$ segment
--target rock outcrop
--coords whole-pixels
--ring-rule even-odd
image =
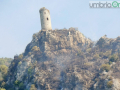
[[[105,36],[101,37],[98,42],[94,46],[94,42],[87,38],[80,32],[79,31],[74,29],[75,28],[70,28],[68,31],[67,29],[61,30],[51,30],[46,31],[43,30],[33,35],[32,41],[28,44],[25,50],[25,52],[20,55],[15,57],[15,58],[11,63],[6,80],[5,80],[7,87],[5,88],[12,90],[31,90],[32,87],[35,90],[120,90],[119,83],[120,85],[119,78],[119,73],[116,72],[120,70],[118,67],[120,66],[119,61],[120,53],[119,55],[120,44],[119,39],[120,41],[120,36],[115,39],[110,39]],[[115,59],[117,60],[114,60],[114,56],[111,55],[115,54]],[[112,59],[110,62],[110,57],[112,57]]]

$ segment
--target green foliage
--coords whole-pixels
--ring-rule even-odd
[[[39,72],[36,72],[36,75],[39,76]]]
[[[113,54],[115,55],[110,56],[109,61],[113,62],[117,62],[119,58],[117,54]]]
[[[37,89],[33,83],[30,88],[30,90],[37,90]]]
[[[28,54],[30,57],[31,53],[31,52],[29,52]]]
[[[113,62],[109,61],[109,65],[113,64],[111,63]]]
[[[24,88],[24,85],[22,81],[19,85],[19,88],[22,89]]]
[[[99,79],[97,78],[95,79],[96,83]]]
[[[76,52],[76,55],[82,58],[86,58],[85,54],[80,50],[79,50],[77,54]]]
[[[32,74],[33,67],[29,67],[28,70],[28,74]]]
[[[80,50],[79,52],[78,50],[77,56],[79,56],[83,54],[84,53]]]
[[[13,83],[17,86],[19,86],[20,82],[20,81],[17,80]]]
[[[23,59],[23,61],[27,61],[27,59]]]
[[[99,55],[101,58],[103,56],[103,52],[100,52]]]
[[[14,85],[19,87],[20,90],[24,90],[24,86],[23,82],[22,82],[18,80],[17,79],[14,83]]]
[[[114,78],[110,77],[109,76],[109,80],[112,80]]]
[[[18,59],[22,59],[23,57],[23,55],[21,53],[18,57]]]
[[[97,45],[101,48],[104,47],[105,41],[103,38],[100,38],[98,42],[97,41]]]
[[[0,90],[7,90],[4,88],[0,88]]]
[[[33,40],[36,36],[36,34],[33,34]]]
[[[35,51],[40,51],[39,47],[35,46],[30,50]]]
[[[112,87],[113,83],[113,81],[111,80],[107,82],[107,87],[110,88]]]
[[[3,80],[3,76],[1,72],[0,73],[0,82]]]
[[[4,81],[1,83],[1,87],[4,87],[6,83]]]
[[[84,68],[89,68],[93,65],[92,64],[88,62],[89,63],[84,63]]]
[[[18,64],[18,65],[22,64],[21,60]]]
[[[0,73],[1,71],[2,75],[6,75],[7,73],[8,67],[5,65],[0,65]]]
[[[107,51],[103,54],[103,57],[108,58],[111,54],[111,50]]]
[[[16,65],[15,64],[15,62],[12,62],[12,66]]]
[[[12,60],[11,58],[0,58],[0,65],[4,65],[9,66]]]
[[[108,64],[102,64],[101,67],[101,69],[107,71],[107,73],[110,69],[110,65]]]
[[[85,51],[90,52],[91,52],[91,50],[93,49],[89,48]]]
[[[99,54],[95,54],[93,57],[94,61],[95,60],[99,58]]]

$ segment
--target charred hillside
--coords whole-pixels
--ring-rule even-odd
[[[90,39],[85,37],[82,33],[77,30],[73,29],[75,28],[69,28],[71,29],[51,30],[46,31],[42,30],[37,33],[33,35],[32,41],[27,45],[25,50],[24,53],[23,53],[18,56],[16,56],[9,67],[8,73],[4,81],[6,83],[3,87],[7,90],[119,90],[120,88],[119,72],[120,70],[119,66],[120,64],[119,57],[120,59],[120,36],[115,39],[110,39],[105,36],[101,37],[97,42],[96,44],[91,40]]]

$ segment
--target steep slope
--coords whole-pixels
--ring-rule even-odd
[[[33,39],[32,40],[27,46],[24,53],[18,56],[15,56],[9,68],[8,74],[5,80],[6,84],[4,87],[8,90],[111,90],[118,90],[120,89],[119,84],[119,79],[117,75],[120,73],[115,72],[115,70],[119,70],[119,63],[118,65],[120,53],[119,52],[120,47],[119,42],[119,37],[115,39],[110,39],[104,36],[99,39],[96,45],[94,45],[93,41],[85,37],[82,33],[78,31],[71,27],[68,31],[67,29],[61,30],[39,31],[39,32],[33,35]]]

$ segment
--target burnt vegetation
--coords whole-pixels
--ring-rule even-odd
[[[120,63],[120,54],[118,44],[120,43],[118,39],[114,40],[113,39],[111,40],[105,37],[98,40],[96,44],[95,45],[92,41],[88,46],[82,46],[82,42],[81,44],[76,42],[78,38],[74,36],[73,42],[76,44],[71,47],[67,45],[69,43],[65,43],[68,41],[57,41],[57,40],[54,36],[50,36],[50,40],[46,37],[38,36],[38,40],[38,41],[33,40],[33,46],[32,44],[28,44],[26,48],[24,53],[15,56],[14,59],[8,69],[4,66],[0,66],[0,73],[5,76],[0,81],[1,88],[8,90],[27,90],[27,88],[29,88],[28,90],[37,90],[38,88],[42,90],[60,90],[63,88],[67,90],[81,90],[84,88],[88,90],[95,90],[95,83],[98,82],[98,86],[96,86],[96,88],[99,88],[99,90],[105,90],[105,86],[103,82],[104,82],[106,78],[108,78],[106,75],[103,75],[103,72],[108,73],[111,71],[113,71],[106,85],[109,89],[113,87],[113,80],[112,82],[113,77],[116,78],[120,78],[120,67],[119,69]],[[52,31],[59,35],[63,35],[62,40],[67,39],[64,36],[68,34],[67,30],[63,31],[60,30],[56,31]],[[42,49],[42,42],[47,41],[48,46],[46,51],[44,51],[44,46]],[[71,35],[74,35],[75,31],[71,31]],[[46,32],[41,32],[44,36]],[[37,36],[34,35],[33,38],[36,38]],[[36,46],[34,43],[36,43],[37,42]],[[28,86],[26,85],[31,84]],[[19,78],[21,79],[16,79]]]

